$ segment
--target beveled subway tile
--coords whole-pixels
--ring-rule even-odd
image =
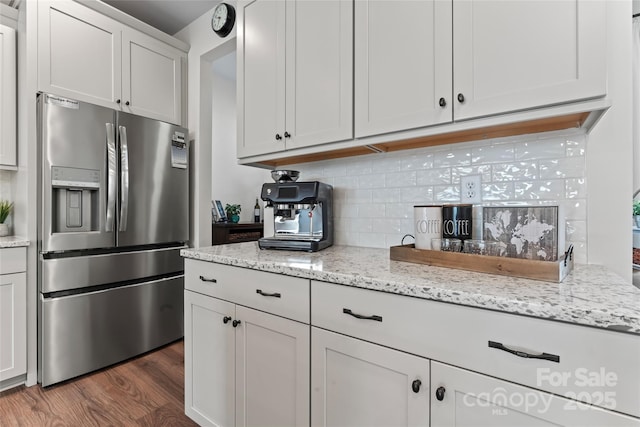
[[[565,139],[550,139],[546,140],[537,140],[524,142],[515,144],[515,160],[530,160],[554,158],[560,158],[565,156],[566,148]]]
[[[495,145],[474,148],[472,149],[471,154],[472,164],[477,164],[500,163],[514,161],[515,157],[515,150],[513,144],[501,144]]]
[[[475,166],[455,167],[451,169],[451,184],[460,184],[460,177],[468,175],[482,175],[482,182],[490,182],[492,179],[491,171],[492,165],[473,165]]]
[[[357,176],[358,187],[363,189],[368,188],[383,188],[385,185],[385,174],[371,174],[369,175],[361,175]]]
[[[536,181],[514,182],[515,199],[526,200],[556,200],[564,198],[565,190],[564,180],[540,180]]]
[[[413,204],[405,203],[385,203],[385,217],[388,218],[413,219]]]
[[[434,186],[434,195],[433,202],[460,202],[460,186]]]
[[[357,246],[369,247],[378,248],[385,248],[386,243],[385,234],[383,233],[358,233],[358,242]]]
[[[582,242],[586,241],[587,237],[587,230],[586,221],[570,220],[566,220],[566,231],[567,239],[576,242]]]
[[[372,232],[389,233],[401,233],[403,230],[404,220],[397,218],[376,218],[372,220]]]
[[[534,180],[538,178],[538,164],[534,161],[529,161],[527,162],[518,162],[494,165],[492,166],[493,170],[492,181],[504,181],[527,180]]]
[[[346,171],[347,176],[371,174],[373,172],[371,158],[368,156],[363,156],[359,157],[352,157],[353,161],[348,164]]]
[[[385,203],[371,203],[369,204],[359,204],[357,207],[359,217],[364,219],[367,218],[376,218],[385,217]]]
[[[372,202],[377,203],[394,203],[402,201],[402,188],[377,188],[372,190]]]
[[[439,151],[434,153],[433,167],[436,168],[458,166],[471,166],[471,153],[470,149],[458,149],[456,150]]]
[[[416,172],[417,180],[417,185],[426,185],[447,184],[451,184],[451,168],[435,168],[433,169],[421,170]]]
[[[482,198],[483,202],[496,201],[506,201],[510,200],[514,198],[514,183],[509,182],[507,183],[494,183],[484,184],[482,187]]]
[[[566,143],[566,156],[569,157],[581,156],[585,156],[586,152],[586,145],[587,135],[577,135],[567,138]]]
[[[425,204],[433,202],[433,187],[427,186],[429,187],[420,186],[422,187],[410,187],[401,189],[401,201],[405,203],[421,204]]]
[[[372,199],[372,190],[368,189],[346,189],[346,203],[351,204],[358,204],[371,203]]]
[[[373,155],[371,159],[371,167],[373,173],[390,172],[397,172],[401,170],[401,160],[397,156],[393,156],[389,157],[384,155]]]
[[[539,160],[540,179],[569,178],[582,177],[585,175],[585,158],[581,156],[573,157],[549,160]]]
[[[388,188],[393,187],[398,187],[415,186],[417,181],[416,176],[416,171],[409,171],[407,172],[398,172],[388,173],[384,175],[385,179],[384,186]]]
[[[433,167],[434,159],[434,154],[418,153],[420,154],[413,154],[404,158],[400,160],[400,170],[419,170],[428,169]]]
[[[571,200],[566,200],[562,203],[564,211],[564,215],[567,220],[581,220],[586,221],[587,217],[587,199],[573,199]]]
[[[567,199],[582,198],[587,198],[587,187],[585,178],[570,178],[565,180],[566,190],[565,196]]]

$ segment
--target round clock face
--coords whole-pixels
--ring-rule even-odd
[[[211,23],[212,28],[215,33],[222,37],[224,37],[230,33],[234,25],[235,21],[235,11],[233,7],[225,3],[220,3],[215,7],[212,18]]]
[[[225,3],[220,3],[222,4],[217,5],[214,11],[212,19],[212,27],[214,31],[218,31],[222,29],[227,20],[228,15],[228,11]]]

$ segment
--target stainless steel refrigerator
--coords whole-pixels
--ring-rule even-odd
[[[189,180],[187,130],[178,126],[48,94],[40,94],[37,101],[40,174],[39,179],[38,279],[39,291],[38,340],[39,381],[46,386],[113,364],[183,337],[183,261],[178,253],[188,240],[189,224],[188,214]]]

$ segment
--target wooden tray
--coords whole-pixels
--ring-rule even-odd
[[[390,260],[408,262],[494,274],[555,282],[561,282],[573,268],[573,249],[571,246],[562,258],[556,262],[531,260],[450,252],[429,250],[415,249],[414,244],[394,246],[390,248]]]

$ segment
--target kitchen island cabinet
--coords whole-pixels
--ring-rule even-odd
[[[60,0],[56,1],[40,1],[38,5],[38,87],[40,91],[91,103],[176,124],[182,124],[182,66],[186,59],[186,53],[142,33],[75,1]]]
[[[353,0],[328,1],[287,1],[253,0],[238,2],[238,127],[237,150],[238,158],[293,149],[353,138],[352,112]]]
[[[345,424],[349,421],[369,423],[379,421],[368,416],[386,404],[377,401],[407,402],[408,411],[390,411],[390,423],[404,416],[430,425],[447,425],[453,416],[461,422],[476,415],[491,425],[511,425],[524,422],[527,417],[568,425],[640,425],[640,367],[637,362],[640,356],[640,291],[597,266],[579,266],[560,284],[470,272],[392,261],[387,250],[336,246],[312,254],[283,251],[261,251],[255,243],[240,243],[183,251],[188,275],[191,261],[232,269],[229,274],[241,278],[249,271],[278,274],[282,280],[308,279],[311,287],[311,419],[313,425]],[[549,402],[549,412],[541,415],[523,410],[517,398],[534,396]],[[477,400],[493,405],[488,415]],[[421,412],[411,404],[417,400],[425,404]],[[347,403],[364,410],[348,412]],[[353,393],[362,390],[363,400]],[[484,396],[496,389],[498,395]]]
[[[194,260],[185,260],[185,414],[202,425],[221,426],[309,426],[309,345],[310,341],[308,300],[309,294],[309,282],[301,279],[281,278],[276,275],[222,266]]]
[[[26,266],[26,246],[28,242],[23,243],[13,238],[0,238],[0,391],[22,383],[26,380],[27,356],[27,346],[26,341],[27,327]]]

